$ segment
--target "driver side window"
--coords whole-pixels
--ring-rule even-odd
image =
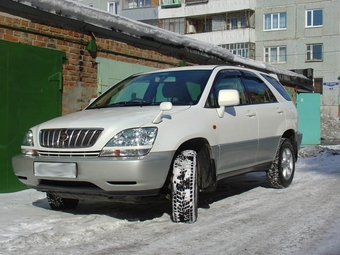
[[[206,103],[206,107],[213,108],[218,107],[217,98],[218,98],[218,94],[220,90],[229,89],[234,89],[238,91],[240,96],[240,105],[244,105],[249,103],[247,98],[245,89],[243,85],[241,77],[241,73],[239,71],[229,70],[223,70],[218,74],[216,78],[213,86]]]

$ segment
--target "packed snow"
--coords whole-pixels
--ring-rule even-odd
[[[276,190],[269,187],[264,173],[253,173],[220,181],[216,192],[210,195],[201,196],[197,222],[192,224],[172,223],[170,219],[170,203],[166,201],[158,201],[145,205],[122,204],[99,202],[81,201],[76,210],[54,211],[50,209],[44,193],[33,190],[26,190],[14,193],[0,194],[0,254],[149,254],[279,254],[298,254],[336,255],[340,254],[340,144],[330,146],[312,146],[301,149],[294,180],[289,188]]]

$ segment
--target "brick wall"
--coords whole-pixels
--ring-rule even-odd
[[[96,37],[97,51],[94,55],[86,49],[88,41],[93,39],[91,35],[88,35],[74,31],[67,30],[41,24],[15,16],[0,12],[0,39],[17,43],[22,43],[39,47],[54,49],[66,52],[66,61],[63,67],[63,98],[62,113],[66,114],[80,110],[86,106],[91,98],[97,96],[97,66],[95,60],[96,56],[124,62],[132,63],[159,68],[165,68],[179,65],[180,60],[163,55],[153,51],[139,49],[117,41]]]

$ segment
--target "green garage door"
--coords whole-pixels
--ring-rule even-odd
[[[299,115],[299,131],[303,133],[302,145],[316,145],[320,144],[321,140],[321,131],[320,108],[320,93],[297,93],[297,108]]]
[[[17,179],[13,172],[11,164],[11,158],[15,155],[20,153],[20,144],[25,134],[29,128],[39,123],[57,116],[61,115],[62,97],[62,64],[65,57],[65,53],[60,51],[36,47],[17,43],[13,43],[0,40],[0,103],[1,122],[0,127],[0,192],[7,192],[16,191],[25,188]]]
[[[106,91],[106,90],[120,81],[135,73],[151,71],[157,69],[155,68],[141,65],[137,64],[128,63],[97,57],[96,61],[98,64],[98,95],[100,95]]]

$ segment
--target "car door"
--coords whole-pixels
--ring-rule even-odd
[[[243,72],[243,81],[249,92],[251,102],[256,109],[259,131],[258,136],[259,142],[259,146],[256,158],[256,163],[259,164],[269,162],[271,162],[275,156],[278,144],[282,135],[282,130],[285,130],[285,114],[284,109],[270,89],[260,77],[251,72]]]
[[[253,165],[255,162],[255,157],[258,146],[257,134],[258,136],[258,121],[255,109],[249,102],[241,77],[241,73],[236,70],[222,70],[217,75],[213,84],[212,91],[216,98],[217,98],[219,91],[223,89],[235,89],[239,91],[240,97],[240,105],[225,108],[225,112],[223,117],[218,119],[218,126],[217,126],[219,137],[219,145],[220,153],[217,168],[218,174],[229,173],[233,171],[243,169]]]

